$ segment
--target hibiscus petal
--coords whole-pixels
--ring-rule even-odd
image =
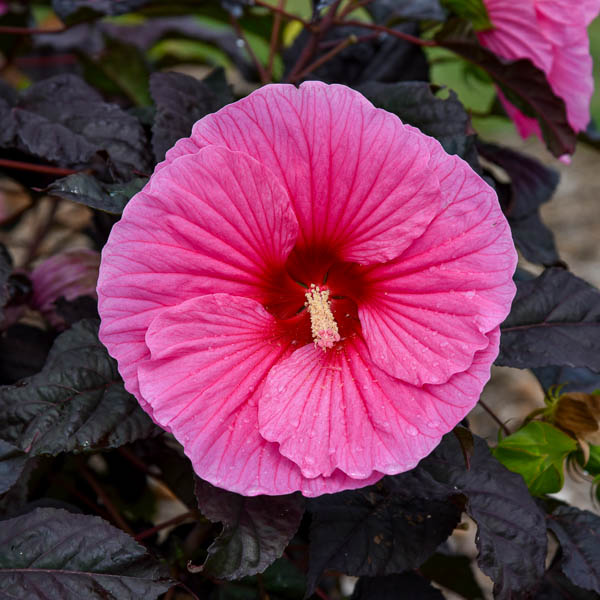
[[[522,58],[528,58],[539,68],[547,73],[552,65],[552,47],[549,41],[540,30],[537,20],[534,2],[528,1],[516,2],[512,0],[485,0],[485,5],[494,29],[477,33],[482,46],[483,45],[502,57],[511,60]]]
[[[149,357],[143,338],[148,324],[162,310],[196,296],[217,292],[223,292],[254,297],[259,296],[269,272],[283,265],[297,238],[298,227],[285,190],[265,167],[247,155],[212,146],[196,154],[183,156],[153,177],[152,184],[134,197],[126,207],[122,219],[113,228],[110,239],[104,249],[98,284],[99,308],[102,319],[100,337],[118,363],[128,391],[138,395],[136,367]]]
[[[537,120],[524,114],[508,100],[498,87],[497,92],[498,97],[502,104],[508,116],[514,123],[520,136],[525,139],[531,135],[535,135],[541,139],[543,135],[539,124]]]
[[[338,469],[354,478],[363,477],[375,470],[389,475],[411,469],[438,444],[442,436],[454,427],[476,403],[490,372],[490,366],[498,351],[499,334],[497,329],[489,334],[488,346],[476,354],[469,369],[452,377],[448,382],[437,386],[416,387],[389,376],[371,363],[365,343],[357,337],[325,352],[311,345],[301,348],[272,368],[259,401],[259,422],[261,434],[268,440],[279,443],[280,452],[298,465],[305,477],[326,476]]]
[[[443,196],[448,203],[444,211],[435,218],[424,233],[397,259],[386,264],[369,267],[365,275],[370,290],[368,296],[358,302],[363,333],[374,363],[391,375],[416,385],[444,383],[451,375],[468,369],[475,353],[488,345],[486,333],[502,322],[508,313],[515,290],[512,278],[517,258],[509,228],[493,190],[460,158],[446,155],[438,142],[429,137],[431,148],[432,166],[440,181]]]
[[[198,475],[213,484],[245,495],[289,493],[298,490],[310,496],[363,486],[378,480],[383,475],[370,471],[363,480],[352,479],[338,471],[327,478],[319,477],[309,480],[303,477],[298,467],[278,452],[278,447],[259,436],[257,419],[257,399],[267,374],[274,364],[289,353],[289,347],[279,339],[276,320],[254,300],[222,294],[215,294],[192,299],[160,313],[150,324],[145,338],[152,357],[139,367],[140,390],[151,407],[157,423],[169,429],[182,444]]]
[[[375,108],[360,94],[344,86],[328,86],[319,82],[305,82],[299,89],[289,85],[271,85],[260,89],[243,99],[197,121],[190,141],[180,141],[167,155],[164,165],[183,153],[214,144],[245,152],[260,161],[276,174],[287,189],[300,225],[300,243],[333,250],[341,259],[366,264],[393,259],[417,237],[440,209],[439,188],[428,167],[428,148],[421,136],[413,133],[394,115]]]

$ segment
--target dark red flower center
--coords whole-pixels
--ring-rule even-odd
[[[322,247],[313,247],[302,249],[295,247],[284,266],[274,270],[266,276],[268,283],[261,301],[266,309],[278,319],[283,335],[299,345],[310,344],[314,337],[312,329],[310,312],[307,306],[307,293],[313,285],[328,292],[328,301],[341,341],[360,331],[361,326],[358,316],[358,304],[368,294],[368,287],[364,272],[364,268],[357,264],[343,261],[330,249]]]

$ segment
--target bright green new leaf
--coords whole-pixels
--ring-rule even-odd
[[[562,488],[564,481],[563,467],[566,456],[577,449],[576,441],[550,424],[537,421],[532,421],[522,429],[503,439],[493,451],[495,457],[510,470],[520,474],[524,479],[532,495],[540,495],[556,492]]]
[[[600,476],[600,445],[593,445],[589,444],[589,457],[587,463],[583,465],[585,470],[591,475],[596,476]]]

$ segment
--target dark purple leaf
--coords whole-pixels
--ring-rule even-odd
[[[495,599],[504,600],[526,597],[537,587],[543,575],[547,541],[544,515],[533,500],[521,476],[509,471],[491,455],[486,442],[474,435],[474,448],[469,471],[465,466],[459,443],[455,436],[448,434],[434,452],[420,463],[417,469],[427,473],[436,482],[447,486],[448,493],[463,494],[467,499],[465,511],[478,525],[476,542],[479,553],[477,560],[480,567],[494,582]]]
[[[146,140],[144,132],[138,120],[114,104],[106,103],[96,91],[77,76],[66,74],[49,78],[33,85],[23,93],[4,121],[0,144],[5,147],[11,147],[65,167],[78,168],[100,167],[123,179],[131,179],[135,171],[147,172],[150,164],[146,152]]]
[[[313,591],[324,569],[332,568],[350,575],[366,576],[391,575],[416,568],[424,562],[450,534],[459,521],[462,510],[462,502],[460,498],[452,502],[449,498],[460,493],[438,485],[425,474],[425,482],[418,468],[416,471],[393,477],[386,477],[375,485],[363,489],[322,496],[309,501],[309,509],[312,514],[308,583],[309,591]]]
[[[46,190],[49,194],[113,214],[121,214],[128,201],[147,183],[148,179],[144,177],[137,177],[124,183],[106,184],[91,175],[84,173],[77,173],[54,181]]]
[[[300,494],[281,496],[263,496],[246,497],[217,488],[202,480],[196,479],[196,495],[201,513],[212,522],[220,522],[224,525],[222,532],[208,549],[208,557],[201,570],[209,575],[222,579],[232,580],[262,572],[280,556],[298,528],[304,511],[304,500]]]
[[[22,379],[36,374],[43,368],[54,339],[54,333],[39,328],[21,323],[17,323],[9,327],[0,333],[0,385],[12,384]]]
[[[524,59],[509,61],[499,57],[489,50],[480,46],[472,30],[459,20],[452,20],[447,23],[443,30],[436,35],[436,41],[442,46],[449,49],[470,62],[480,67],[489,74],[511,101],[538,120],[546,143],[550,151],[557,157],[567,154],[574,154],[576,135],[568,123],[564,101],[554,93],[543,71],[534,66],[530,60]]]
[[[557,188],[560,177],[558,172],[544,165],[535,159],[508,148],[486,143],[478,142],[477,147],[478,151],[483,157],[502,168],[510,178],[511,182],[508,187],[508,197],[502,205],[510,225],[515,243],[525,258],[531,262],[551,266],[560,262],[553,234],[541,220],[539,209],[542,204],[549,201]],[[503,201],[503,194],[499,193],[500,200]]]
[[[145,464],[153,469],[157,468],[157,474],[160,478],[178,498],[187,506],[191,508],[196,506],[197,502],[194,490],[195,474],[190,460],[180,451],[166,444],[166,439],[164,436],[136,441],[129,449]]]
[[[57,316],[64,320],[65,324],[69,327],[83,319],[99,319],[96,299],[90,296],[79,296],[71,300],[66,300],[64,296],[60,296],[54,303]]]
[[[428,20],[445,21],[447,14],[439,0],[375,0],[366,5],[367,9],[377,23],[386,23],[391,19]]]
[[[3,244],[0,244],[0,325],[4,319],[4,313],[3,309],[10,298],[10,292],[8,284],[10,276],[12,272],[12,259],[6,248]]]
[[[416,45],[384,33],[371,39],[351,44],[321,66],[305,76],[305,79],[316,79],[330,83],[342,83],[351,87],[370,81],[388,82],[409,81],[427,81],[429,77],[429,67],[422,49]],[[317,59],[325,55],[334,45],[354,36],[358,38],[365,35],[365,29],[352,26],[341,26],[333,29],[323,37],[323,42],[331,44],[312,58]],[[288,74],[297,60],[309,37],[309,33],[305,29],[283,56]],[[393,28],[411,35],[418,35],[419,29],[417,23],[401,23]]]
[[[545,391],[554,385],[564,385],[563,392],[584,392],[591,393],[596,390],[600,390],[600,374],[589,369],[583,368],[560,367],[556,366],[550,366],[548,367],[540,367],[532,369],[539,381]]]
[[[434,555],[423,565],[419,569],[419,573],[432,580],[444,587],[454,592],[466,600],[480,600],[484,598],[484,594],[479,585],[475,579],[472,567],[474,562],[468,557],[460,555],[448,554],[439,552]]]
[[[357,88],[376,106],[398,115],[402,121],[418,128],[424,133],[437,139],[448,153],[458,155],[469,162],[476,171],[480,169],[474,145],[474,136],[470,134],[470,119],[455,93],[451,90],[447,99],[438,98],[435,93],[439,88],[424,82],[403,82],[394,84],[376,83],[368,83]]]
[[[57,15],[65,22],[71,23],[107,15],[113,16],[123,14],[134,11],[149,3],[150,0],[52,0],[52,6]]]
[[[496,363],[500,365],[527,368],[555,365],[574,367],[585,367],[600,372],[600,291],[568,271],[554,267],[545,270],[538,278],[517,281],[517,294],[508,317],[501,326],[502,331],[500,353]]]
[[[568,506],[559,506],[548,518],[548,527],[556,535],[561,547],[560,568],[573,584],[583,589],[593,591],[600,594],[600,517],[588,511]]]
[[[361,577],[350,600],[443,600],[444,597],[440,591],[431,586],[427,580],[415,573],[408,572],[400,575],[394,575],[379,577]]]
[[[51,508],[39,508],[30,513],[3,521],[0,536],[0,594],[7,598],[22,600],[104,600],[114,599],[123,600],[155,599],[173,585],[165,569],[149,556],[144,547],[123,532],[97,517],[71,513],[64,510]]]
[[[19,449],[12,445],[0,440],[0,495],[6,492],[15,484],[24,469],[28,456]]]
[[[541,586],[535,597],[535,600],[598,600],[598,595],[594,592],[584,590],[574,585],[568,578],[564,576],[557,565],[553,563],[553,566],[546,572]]]
[[[173,146],[178,139],[189,136],[195,122],[209,113],[215,112],[227,103],[232,102],[233,98],[223,76],[222,71],[218,71],[213,78],[207,81],[200,81],[193,77],[175,72],[155,73],[151,76],[150,83],[151,94],[156,106],[156,115],[152,131],[152,143],[156,161],[163,161],[167,150]],[[223,78],[223,82],[219,85],[218,78]]]
[[[110,357],[97,337],[98,321],[80,321],[56,339],[44,367],[41,372],[14,385],[0,388],[0,438],[32,456],[43,454],[57,455],[62,452],[93,450],[102,448],[117,447],[154,433],[155,426],[133,397],[125,391],[114,360]]]

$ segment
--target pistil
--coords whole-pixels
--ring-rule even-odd
[[[328,289],[322,289],[314,284],[311,284],[309,291],[305,294],[307,301],[305,304],[309,312],[311,321],[311,330],[315,345],[324,350],[333,347],[336,342],[340,341],[340,337],[337,324],[333,315],[329,298],[330,293]]]

